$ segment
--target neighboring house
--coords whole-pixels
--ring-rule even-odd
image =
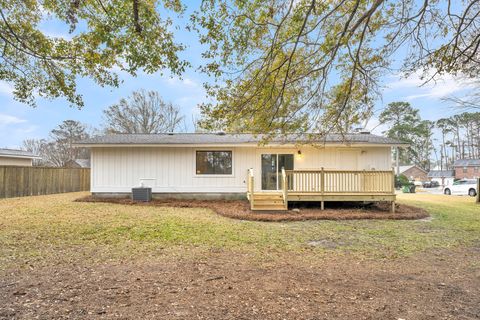
[[[90,159],[74,159],[76,160],[71,160],[66,163],[65,166],[65,167],[72,168],[90,168]]]
[[[0,149],[0,165],[17,166],[33,166],[33,159],[41,159],[35,155],[30,152],[22,150],[10,149]]]
[[[141,185],[150,186],[155,197],[210,198],[244,198],[248,196],[254,209],[276,209],[285,208],[289,201],[336,201],[359,200],[395,201],[391,152],[392,146],[406,146],[399,141],[366,133],[342,135],[328,135],[318,140],[315,146],[300,135],[290,135],[272,140],[266,145],[262,145],[263,137],[249,134],[201,133],[174,133],[168,134],[125,134],[100,136],[80,141],[77,146],[91,148],[91,192],[98,196],[128,195],[133,187]],[[277,207],[271,205],[275,202],[280,202]]]
[[[453,170],[432,170],[428,173],[428,177],[431,181],[435,181],[438,182],[440,186],[446,186],[453,185],[453,184],[455,177],[455,171]]]
[[[407,165],[405,166],[400,166],[399,169],[399,174],[402,174],[406,176],[409,180],[422,181],[426,181],[427,179],[428,172],[422,168],[416,165]]]
[[[453,165],[455,172],[455,178],[458,179],[470,179],[479,178],[480,176],[480,159],[460,159],[455,161]]]

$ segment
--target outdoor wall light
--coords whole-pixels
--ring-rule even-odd
[[[299,159],[303,158],[303,156],[301,150],[298,150],[297,153],[297,158]]]

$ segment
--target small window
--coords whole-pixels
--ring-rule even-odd
[[[232,151],[196,151],[196,175],[232,175]]]
[[[463,167],[463,173],[467,173],[467,167]]]

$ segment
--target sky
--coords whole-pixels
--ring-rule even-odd
[[[195,34],[182,30],[176,32],[176,40],[187,45],[186,51],[182,53],[180,57],[187,58],[194,66],[187,70],[181,78],[174,77],[158,72],[154,74],[139,73],[136,77],[123,73],[119,74],[123,81],[118,88],[107,87],[101,88],[88,79],[79,79],[78,90],[83,96],[85,105],[81,110],[70,107],[64,99],[47,100],[38,98],[36,109],[14,100],[12,94],[12,86],[5,82],[0,81],[0,147],[15,148],[21,147],[23,140],[33,138],[48,138],[49,132],[64,120],[70,119],[79,121],[85,124],[90,128],[100,128],[103,122],[102,111],[109,106],[116,103],[122,98],[129,96],[135,89],[157,90],[164,99],[177,105],[185,116],[185,120],[188,130],[193,131],[193,124],[192,117],[199,115],[198,104],[206,100],[206,96],[202,83],[209,80],[205,75],[195,70],[202,61],[200,56],[201,48]],[[423,86],[417,74],[404,79],[400,74],[391,73],[383,78],[382,99],[376,104],[377,115],[388,103],[396,101],[409,101],[413,107],[418,108],[423,119],[434,120],[452,115],[459,111],[440,99],[445,96],[451,94],[459,94],[468,89],[468,85],[463,84],[452,77],[446,76],[435,84],[431,83]],[[41,26],[43,32],[51,35],[68,37],[67,29],[63,24],[50,21]],[[386,128],[383,124],[379,124],[375,115],[365,127],[380,135]],[[186,18],[192,10],[196,9],[196,5],[187,4]]]

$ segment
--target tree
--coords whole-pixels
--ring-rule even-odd
[[[431,165],[431,155],[434,150],[433,141],[433,134],[434,122],[426,120],[421,120],[417,125],[413,127],[411,134],[411,138],[412,144],[409,148],[410,163],[415,163],[429,172]]]
[[[443,74],[462,74],[473,77],[478,66],[480,42],[480,2],[471,0],[453,4],[449,1],[345,0],[326,1],[310,0],[235,1],[219,0],[203,2],[202,13],[191,16],[203,42],[208,48],[203,56],[211,60],[202,69],[209,74],[219,77],[219,82],[207,85],[207,90],[215,102],[202,105],[203,113],[214,121],[204,121],[205,125],[221,120],[224,127],[241,122],[247,131],[262,132],[275,132],[310,131],[327,132],[343,127],[337,124],[346,114],[353,119],[362,119],[371,112],[372,101],[378,98],[380,77],[392,67],[392,60],[401,61],[401,69],[405,75],[420,71],[427,82]]]
[[[77,121],[71,120],[65,120],[63,122],[50,132],[50,139],[28,139],[23,142],[24,149],[38,155],[42,158],[36,165],[40,165],[60,167],[64,167],[70,160],[89,158],[89,150],[85,148],[79,148],[74,146],[74,143],[89,136],[83,124]]]
[[[148,91],[142,90],[133,92],[131,96],[126,99],[121,99],[119,103],[111,106],[104,110],[105,122],[106,131],[112,133],[154,133],[173,132],[177,130],[181,127],[184,118],[180,113],[180,109],[172,104],[164,101],[157,91]]]
[[[46,153],[45,155],[47,141],[44,139],[27,139],[23,141],[23,143],[22,149],[23,149],[30,152],[35,155],[40,157],[40,159],[34,159],[33,161],[33,165],[36,166],[41,166],[46,165],[46,163],[44,159],[46,159]]]
[[[440,129],[442,138],[440,146],[440,151],[441,155],[440,162],[440,166],[441,170],[447,169],[449,166],[449,159],[447,147],[447,136],[451,131],[449,119],[445,118],[440,118],[442,119],[437,120],[435,124],[437,128],[439,128]]]
[[[85,125],[77,121],[71,120],[66,120],[51,131],[50,136],[54,143],[50,146],[51,157],[50,155],[51,162],[58,166],[64,167],[69,161],[81,158],[88,158],[89,156],[88,149],[75,147],[74,144],[80,140],[87,138],[88,136]]]
[[[9,0],[0,0],[0,44],[2,51],[0,58],[0,79],[14,85],[14,97],[19,101],[35,105],[35,95],[50,98],[65,97],[71,104],[80,107],[84,105],[81,95],[77,93],[76,82],[79,77],[88,77],[100,85],[118,86],[119,78],[113,70],[121,70],[134,75],[141,70],[150,73],[167,68],[174,74],[181,74],[189,63],[178,58],[178,53],[184,49],[183,45],[176,43],[171,29],[172,21],[168,14],[179,15],[185,10],[179,0],[144,1],[136,0],[105,0],[87,1],[31,0],[27,1]],[[40,28],[45,21],[62,23],[68,35],[64,37],[49,35]]]
[[[453,162],[457,159],[476,159],[480,158],[480,112],[465,112],[461,114],[454,115],[448,118],[439,119],[436,123],[436,126],[442,135],[442,140],[440,146],[442,161],[442,168],[449,169],[452,167]]]
[[[405,149],[397,149],[399,162],[405,164],[414,163],[426,169],[430,169],[430,156],[433,149],[433,143],[432,138],[433,134],[432,130],[434,126],[433,122],[425,120],[422,121],[419,115],[419,110],[414,108],[407,102],[391,102],[382,112],[379,117],[379,122],[389,125],[389,129],[385,132],[388,137],[397,139],[410,145]]]

